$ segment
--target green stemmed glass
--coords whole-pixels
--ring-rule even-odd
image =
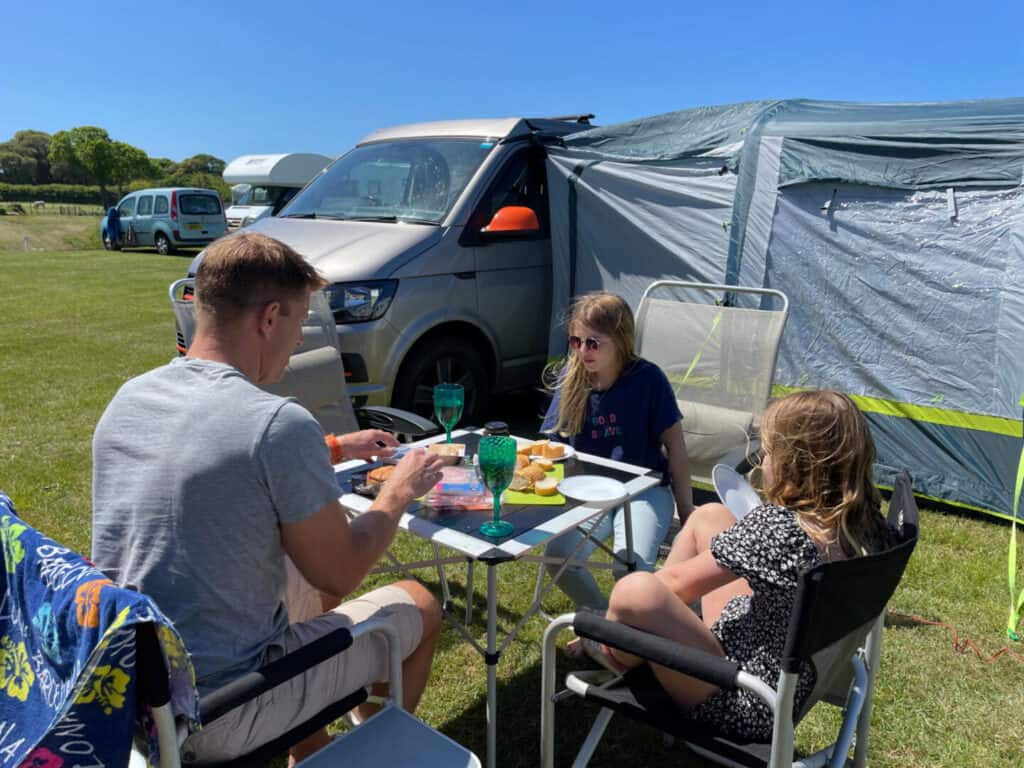
[[[447,438],[446,442],[450,444],[452,440],[451,434],[452,428],[461,419],[465,400],[463,385],[457,384],[443,383],[435,385],[433,392],[433,400],[435,416],[445,429]]]
[[[494,507],[493,520],[483,523],[479,530],[483,535],[494,538],[498,538],[510,535],[515,529],[511,523],[500,518],[501,493],[511,484],[516,465],[516,452],[517,444],[514,438],[506,436],[485,436],[480,439],[477,455],[480,477],[492,494]]]

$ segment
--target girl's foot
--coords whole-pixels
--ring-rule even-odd
[[[579,659],[583,657],[584,653],[583,642],[583,638],[577,637],[572,640],[564,647],[563,652],[566,658],[573,659]]]
[[[582,659],[584,655],[604,668],[617,674],[622,674],[628,669],[614,658],[607,646],[591,639],[578,637],[566,645],[564,653],[567,658],[574,659]]]

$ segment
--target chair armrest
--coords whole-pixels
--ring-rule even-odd
[[[605,644],[611,647],[640,657],[675,671],[695,677],[725,689],[736,688],[740,668],[737,663],[675,642],[626,625],[610,621],[593,611],[583,610],[576,613],[573,623],[576,634]]]
[[[200,720],[206,725],[231,710],[349,648],[353,641],[350,631],[344,628],[340,628],[298,649],[275,660],[255,671],[247,674],[202,697],[200,701]]]
[[[720,459],[718,463],[724,464],[732,468],[740,474],[745,475],[755,467],[750,461],[761,451],[761,440],[759,434],[750,436],[748,445],[734,449]]]
[[[366,406],[356,409],[357,420],[362,428],[376,428],[395,433],[409,435],[417,437],[438,432],[440,428],[433,422],[409,411],[385,406]]]

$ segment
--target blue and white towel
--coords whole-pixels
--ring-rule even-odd
[[[5,587],[0,608],[0,768],[57,768],[88,765],[127,766],[136,714],[135,624],[155,622],[169,670],[174,714],[184,718],[192,730],[198,722],[198,703],[192,667],[182,641],[169,621],[148,597],[116,586],[85,558],[52,541],[18,518],[11,500],[0,492],[0,538],[5,566],[1,572]],[[150,739],[150,764],[155,765],[158,758],[152,724],[146,723]]]

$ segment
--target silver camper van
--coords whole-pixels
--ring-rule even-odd
[[[430,415],[432,386],[445,380],[465,385],[467,418],[477,415],[490,395],[537,384],[547,358],[552,272],[545,146],[570,133],[589,128],[586,116],[542,119],[507,118],[420,123],[374,131],[300,191],[278,215],[257,221],[247,229],[285,241],[312,263],[331,284],[326,289],[337,326],[349,391],[357,405],[390,405]],[[199,255],[188,271],[193,275],[203,254]]]

